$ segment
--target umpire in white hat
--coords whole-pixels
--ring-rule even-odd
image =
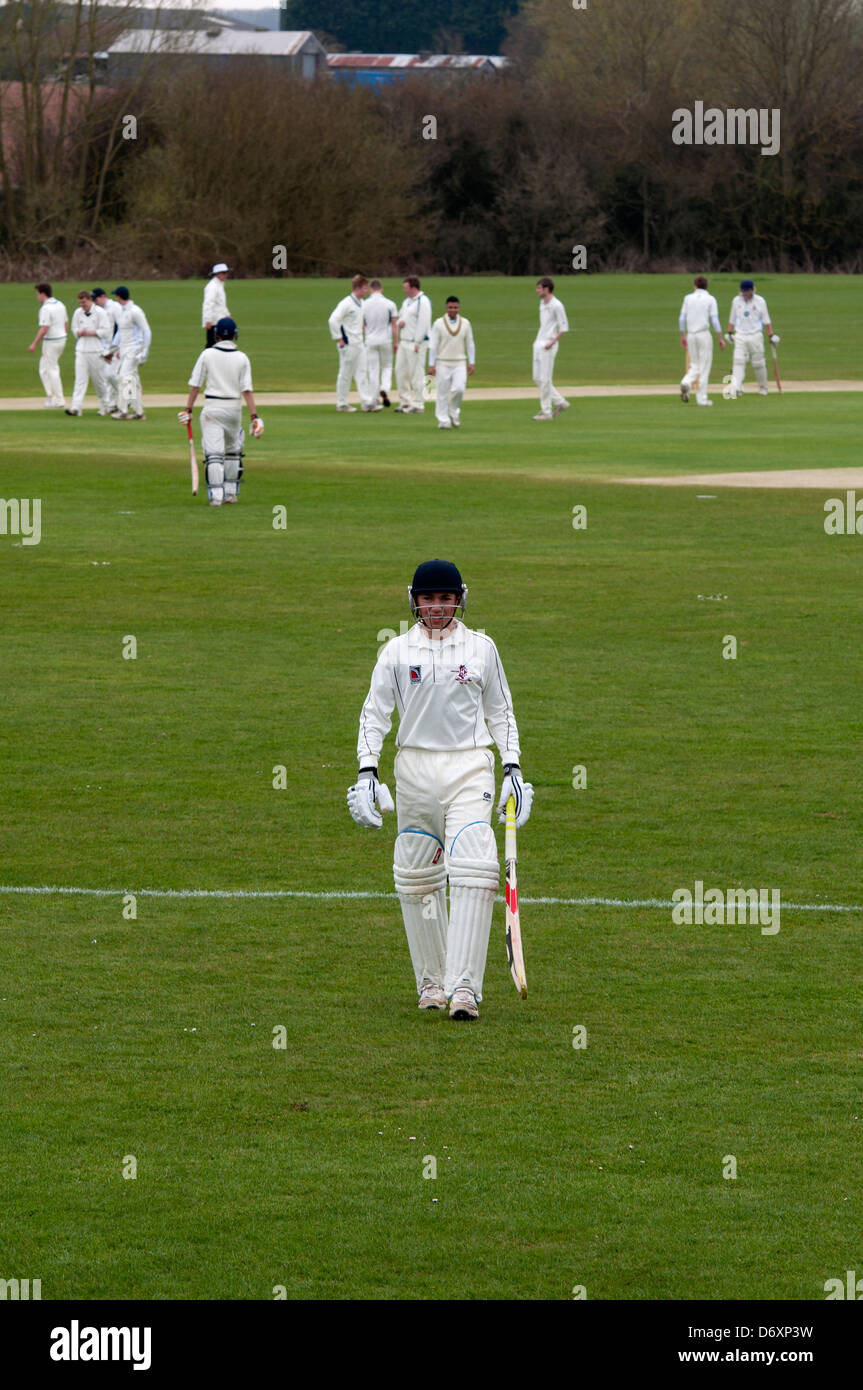
[[[227,305],[224,284],[230,272],[227,264],[220,262],[212,267],[211,278],[206,285],[203,298],[202,325],[206,334],[205,347],[213,347],[216,342],[215,327],[219,320],[230,316]]]

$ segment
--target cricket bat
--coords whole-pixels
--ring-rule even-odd
[[[194,443],[193,428],[192,421],[187,421],[187,427],[189,443],[192,486],[193,495],[197,494],[199,483],[199,475]]]
[[[506,944],[510,971],[515,985],[522,999],[527,999],[527,987],[521,936],[518,897],[517,870],[516,819],[515,798],[511,795],[507,801],[505,811],[505,900]]]
[[[777,387],[779,393],[782,393],[782,386],[779,371],[777,350],[775,344],[771,343],[771,347],[774,364],[774,374]]]

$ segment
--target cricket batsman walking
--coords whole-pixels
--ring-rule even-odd
[[[180,424],[188,425],[192,419],[193,406],[201,388],[205,388],[205,404],[201,412],[202,439],[209,504],[214,507],[237,502],[243,470],[242,460],[245,435],[242,426],[242,406],[244,399],[250,411],[252,435],[257,439],[263,434],[264,426],[256,411],[249,358],[237,348],[238,326],[232,318],[224,317],[215,324],[216,345],[204,349],[198,358],[189,381],[189,391],[185,410],[179,413]]]
[[[497,808],[501,822],[508,797],[515,797],[517,827],[529,820],[534,787],[522,781],[518,732],[510,693],[495,643],[483,633],[467,628],[463,621],[468,591],[455,564],[438,559],[419,564],[408,592],[414,626],[382,647],[360,717],[358,746],[359,774],[346,796],[351,816],[362,827],[381,828],[383,812],[395,809],[388,787],[379,781],[377,764],[395,710],[399,718],[394,766],[398,831],[394,849],[394,882],[401,906],[421,1010],[448,1010],[451,1020],[477,1019],[493,910],[499,879],[498,853],[491,823],[495,784],[493,743],[503,762],[503,784]]]

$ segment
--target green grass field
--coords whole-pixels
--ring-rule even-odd
[[[248,444],[241,505],[214,512],[188,492],[186,451],[173,411],[150,411],[144,425],[20,412],[5,413],[0,496],[42,499],[42,543],[0,534],[4,716],[3,885],[111,889],[105,897],[0,893],[0,1036],[5,1063],[0,1277],[42,1278],[42,1298],[270,1299],[278,1285],[293,1299],[569,1299],[580,1284],[590,1299],[821,1299],[825,1280],[860,1268],[860,911],[794,911],[786,904],[861,904],[859,781],[861,744],[860,537],[824,534],[824,492],[621,486],[628,475],[858,464],[861,408],[853,395],[753,397],[704,412],[667,398],[578,401],[552,428],[532,424],[529,402],[465,403],[461,434],[438,435],[430,418],[346,417],[321,408],[268,409],[264,439]],[[673,925],[670,908],[523,903],[529,1000],[518,1001],[505,964],[502,907],[496,908],[481,1018],[470,1028],[418,1013],[398,903],[389,897],[343,900],[324,893],[391,893],[392,822],[376,835],[353,826],[343,800],[355,769],[356,722],[380,641],[407,616],[405,588],[417,560],[439,553],[457,560],[470,587],[469,620],[497,640],[513,693],[535,811],[519,838],[522,898],[669,899],[675,887],[779,887],[782,927]],[[674,325],[683,281],[604,279],[617,304],[598,350],[586,324],[601,308],[600,284],[584,276],[565,297],[584,336],[569,344],[572,380],[657,380],[679,371]],[[815,317],[815,281],[764,286],[800,378],[847,373],[851,318]],[[262,388],[329,385],[329,344],[280,335],[273,287],[239,283],[228,301],[268,303],[267,324],[243,332]],[[479,321],[511,306],[492,365],[498,382],[521,382],[536,313],[530,283],[470,282]],[[181,388],[197,346],[198,287],[161,285],[139,298],[193,319],[145,367],[145,390]],[[318,893],[311,898],[137,896],[137,919],[123,918],[123,893],[139,890]],[[292,281],[276,287],[296,323],[299,305],[327,308],[336,286]],[[39,381],[27,357],[4,362],[7,394],[36,393]],[[26,340],[32,304],[7,285],[0,296]],[[818,281],[838,305],[855,283]],[[643,292],[654,311],[636,328],[636,300]],[[721,659],[725,635],[738,637],[738,659]],[[587,530],[572,529],[574,505],[587,506]],[[288,766],[289,789],[273,789],[275,766]],[[572,789],[574,765],[587,766],[587,789]],[[574,1026],[587,1027],[587,1048],[572,1048]],[[287,507],[288,530],[273,529],[276,506]]]
[[[677,382],[682,372],[677,319],[683,297],[692,287],[691,277],[672,275],[573,275],[556,277],[556,290],[566,306],[573,333],[561,346],[556,376],[567,384]],[[350,287],[346,281],[277,279],[227,282],[228,305],[240,325],[240,344],[252,359],[257,390],[334,389],[335,351],[327,330],[327,316]],[[836,380],[854,373],[859,353],[859,322],[863,292],[862,276],[764,276],[757,280],[782,339],[782,371],[789,380]],[[476,386],[530,385],[531,346],[539,321],[534,279],[488,278],[424,280],[436,314],[443,314],[446,295],[457,292],[474,327],[477,346]],[[201,345],[200,315],[204,281],[130,283],[132,294],[148,315],[154,337],[151,358],[142,370],[145,392],[182,392]],[[25,351],[36,332],[38,302],[31,286],[1,285],[0,305],[8,331],[3,352],[2,395],[42,395],[35,359]],[[741,276],[710,276],[723,327]],[[78,290],[94,286],[58,283],[53,288],[72,316]],[[400,306],[403,296],[401,281],[385,280],[384,292]],[[716,353],[714,380],[730,369],[730,353]],[[62,362],[72,388],[72,349],[68,344]],[[116,285],[100,282],[110,292]]]

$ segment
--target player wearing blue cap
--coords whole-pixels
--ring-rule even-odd
[[[379,755],[396,711],[399,721],[394,768],[398,826],[394,849],[394,882],[401,905],[421,1010],[449,1010],[450,1019],[467,1021],[478,1016],[499,867],[492,821],[495,783],[493,745],[497,746],[504,769],[498,809],[501,818],[509,795],[515,798],[517,827],[528,821],[534,788],[521,779],[519,738],[510,693],[496,646],[490,637],[463,624],[468,591],[455,564],[437,559],[419,564],[408,591],[414,626],[381,648],[360,718],[358,745],[359,774],[347,797],[351,817],[362,827],[381,828],[383,812],[395,809],[390,791],[378,778]]]
[[[753,280],[745,279],[740,282],[740,292],[732,301],[729,317],[728,337],[733,339],[732,379],[729,393],[732,398],[742,396],[747,362],[751,360],[760,396],[769,394],[763,335],[766,329],[772,344],[777,345],[780,340],[778,335],[774,334],[767,305],[763,297],[755,293]]]
[[[244,399],[250,411],[252,435],[257,438],[263,433],[264,426],[256,412],[249,358],[237,348],[238,327],[231,317],[223,317],[215,325],[216,345],[204,349],[198,358],[189,381],[186,409],[178,414],[182,425],[191,423],[193,406],[201,388],[205,388],[205,405],[201,412],[201,426],[208,497],[211,506],[237,503],[243,470],[243,445],[245,437],[242,427],[242,406]]]

